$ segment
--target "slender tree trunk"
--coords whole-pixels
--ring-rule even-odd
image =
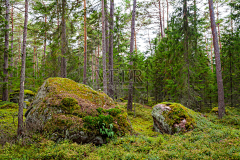
[[[212,57],[213,53],[212,52],[213,40],[211,35],[212,42],[211,40],[211,70],[213,74],[213,55]]]
[[[86,0],[84,0],[84,65],[83,80],[83,84],[86,84],[87,76],[86,78],[87,63],[87,35],[86,20]]]
[[[190,97],[190,81],[189,66],[189,59],[188,44],[188,24],[187,9],[187,0],[184,0],[183,11],[184,16],[183,17],[184,25],[183,23],[184,27],[183,25],[184,35],[184,49],[185,59],[187,66],[187,78],[188,90],[187,88],[188,92],[187,90],[188,97],[187,100],[187,104],[188,108],[190,104],[189,105]]]
[[[160,26],[161,38],[163,38],[163,34],[162,23],[161,8],[161,0],[159,0],[159,12],[160,22]],[[160,42],[160,39],[159,40]]]
[[[107,93],[107,81],[106,66],[106,37],[105,37],[106,35],[105,30],[106,32],[105,27],[105,19],[104,0],[102,0],[102,55],[103,71],[103,89],[104,93],[108,94]]]
[[[99,80],[98,82],[99,74],[99,54],[100,50],[100,46],[98,43],[98,55],[96,56],[96,60],[97,66],[96,64],[97,69],[96,70],[96,79],[97,89],[99,89]]]
[[[34,48],[33,61],[33,77],[35,77],[35,70],[36,66],[35,68],[36,59],[36,55],[35,57],[36,53],[36,49],[35,42],[34,43]]]
[[[28,15],[28,0],[25,0],[25,19],[24,24],[23,39],[22,56],[22,64],[21,68],[20,85],[19,100],[19,104],[18,121],[18,131],[17,133],[19,137],[22,136],[23,132],[23,112],[24,94],[24,90],[25,76],[25,72],[26,54],[26,47],[27,33]]]
[[[95,71],[94,70],[95,66],[94,65],[94,54],[92,52],[92,83],[94,86],[94,78],[95,80],[94,75]],[[96,52],[96,51],[95,50],[95,52]]]
[[[3,86],[3,92],[2,99],[3,101],[7,101],[8,99],[8,62],[9,46],[9,12],[10,4],[9,0],[6,0],[6,20],[7,22],[5,27],[6,31],[5,32],[5,40],[4,57],[4,64],[3,69],[4,67],[3,71],[4,77],[3,83],[4,81]]]
[[[67,76],[66,61],[66,56],[65,58],[66,54],[67,43],[66,40],[66,29],[65,14],[65,6],[66,0],[62,0],[62,38],[61,36],[62,44],[62,48],[61,53],[62,51],[61,66],[61,76],[62,78],[66,78]]]
[[[45,17],[45,32],[44,45],[43,59],[43,78],[45,75],[45,69],[46,65],[45,67],[46,61],[46,45],[47,35],[46,31],[47,19],[46,14]]]
[[[169,7],[168,0],[166,0],[167,6],[167,31],[168,29],[168,17],[169,17],[168,13]]]
[[[133,61],[131,59],[133,55],[134,40],[135,24],[135,16],[136,12],[135,14],[136,6],[136,0],[133,0],[133,6],[132,17],[131,30],[131,34],[130,49],[130,63],[129,61],[130,68],[129,75],[130,73],[129,86],[129,90],[128,101],[127,110],[133,111],[132,110],[133,94],[133,69],[132,71]]]
[[[108,24],[108,7],[107,0],[104,0],[104,4],[105,14],[105,36],[106,42],[105,40],[106,44],[106,55],[110,54],[109,53],[109,34],[108,27],[109,29]]]
[[[224,95],[223,83],[221,69],[221,63],[219,50],[218,39],[216,28],[215,18],[214,13],[213,4],[213,0],[209,0],[209,6],[210,14],[211,24],[213,39],[214,50],[215,54],[216,68],[217,81],[218,89],[218,112],[219,118],[222,118],[224,116],[225,112]]]
[[[114,77],[113,70],[113,29],[114,21],[113,23],[114,13],[114,0],[110,0],[110,21],[109,19],[110,25],[109,32],[110,36],[109,47],[109,71],[110,71],[109,73],[110,77],[109,82],[110,80],[109,85],[109,96],[112,98],[114,98],[114,81],[113,83],[114,78],[113,75]]]
[[[164,0],[162,4],[163,12],[163,37],[165,37],[165,33],[164,32],[165,28],[164,17]]]
[[[14,27],[13,16],[13,4],[12,7],[11,15],[12,23],[12,29],[11,42],[11,61],[10,65],[13,70],[13,43],[14,35],[13,31]],[[13,77],[13,71],[12,69],[10,76],[11,77]]]

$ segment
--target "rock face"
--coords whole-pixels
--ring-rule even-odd
[[[188,112],[191,110],[185,107],[180,104],[176,103],[163,102],[163,103],[158,104],[153,107],[152,115],[153,119],[153,124],[154,130],[163,134],[165,133],[168,134],[172,134],[180,132],[185,132],[190,130],[194,128],[195,124],[195,120],[191,115],[190,113],[195,111]]]
[[[31,130],[38,130],[48,137],[53,140],[69,139],[78,143],[90,143],[101,144],[105,143],[106,137],[110,137],[114,134],[123,135],[127,133],[131,130],[129,122],[127,120],[127,113],[121,109],[116,107],[113,100],[104,93],[95,91],[86,85],[80,84],[66,78],[49,78],[42,85],[30,106],[30,109],[25,113],[27,127]]]

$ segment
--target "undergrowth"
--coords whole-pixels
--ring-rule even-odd
[[[85,144],[83,145],[70,142],[65,140],[58,143],[42,138],[39,134],[38,141],[23,145],[21,140],[13,144],[6,143],[0,150],[0,159],[87,159],[91,160],[106,159],[120,159],[124,160],[131,159],[147,159],[151,160],[164,159],[240,159],[240,151],[239,110],[232,109],[232,113],[219,120],[215,114],[211,113],[202,116],[199,112],[194,114],[196,119],[197,127],[190,132],[171,135],[162,135],[153,131],[152,128],[153,123],[151,117],[151,109],[152,108],[140,105],[136,107],[135,112],[129,112],[128,117],[134,130],[133,134],[122,137],[115,137],[108,143],[101,146],[96,146],[92,144]],[[124,108],[126,106],[119,106]],[[193,112],[190,109],[189,112]]]

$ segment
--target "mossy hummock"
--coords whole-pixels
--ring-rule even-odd
[[[50,136],[54,135],[55,139],[64,138],[68,138],[80,143],[87,143],[92,141],[90,140],[95,138],[93,137],[99,136],[106,137],[106,135],[101,135],[99,131],[102,126],[109,127],[110,124],[114,126],[113,131],[119,135],[123,135],[130,132],[131,128],[129,123],[127,120],[127,116],[126,112],[122,109],[116,108],[113,100],[104,93],[93,90],[89,86],[82,84],[77,83],[72,80],[65,78],[48,78],[43,84],[40,88],[27,113],[27,118],[26,122],[30,129],[40,130]],[[87,136],[89,140],[86,140],[86,136]]]

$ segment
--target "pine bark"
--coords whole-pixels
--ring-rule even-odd
[[[218,37],[216,27],[214,12],[213,4],[213,0],[209,0],[209,6],[210,14],[211,26],[213,38],[213,42],[215,55],[216,67],[217,84],[218,88],[218,114],[219,118],[222,118],[224,116],[225,112],[224,95],[223,83],[221,69],[221,63],[219,49],[218,41]]]
[[[4,76],[3,83],[4,81],[3,86],[3,90],[2,101],[7,101],[8,99],[8,60],[9,54],[8,56],[9,52],[9,12],[10,4],[9,0],[6,0],[6,22],[7,20],[5,28],[6,29],[5,34],[5,40],[4,57],[4,61],[3,72]]]
[[[160,24],[160,28],[161,34],[161,38],[163,38],[163,33],[162,22],[161,9],[161,0],[159,0],[159,10]]]
[[[136,12],[135,14],[136,6],[136,0],[133,0],[133,6],[132,17],[131,30],[131,34],[130,49],[130,63],[129,61],[130,68],[130,72],[129,70],[130,75],[129,84],[129,88],[127,110],[133,111],[132,110],[133,94],[133,73],[132,69],[131,69],[133,65],[133,61],[131,59],[133,55],[131,54],[133,54],[134,40],[135,24],[135,16]]]
[[[62,3],[62,34],[61,38],[62,46],[61,53],[62,51],[61,66],[61,76],[62,78],[66,78],[67,76],[66,61],[66,50],[67,46],[66,39],[66,27],[65,16],[65,12],[66,0],[63,0]]]
[[[109,22],[110,22],[109,32],[110,36],[109,43],[109,76],[110,74],[109,79],[109,96],[112,98],[114,98],[114,86],[113,77],[114,79],[113,74],[113,28],[114,22],[113,24],[114,12],[114,0],[110,0],[110,18]]]
[[[188,24],[187,9],[187,0],[184,0],[183,9],[183,15],[184,13],[183,17],[184,25],[183,23],[184,39],[184,51],[185,61],[187,65],[187,86],[188,84],[187,93],[187,105],[189,108],[190,96],[190,81],[189,66],[189,57],[188,46],[189,48],[188,44],[189,40],[188,39]]]
[[[24,94],[24,89],[25,77],[25,73],[26,55],[26,47],[27,33],[28,15],[28,0],[25,0],[25,18],[24,25],[23,38],[22,55],[22,64],[21,68],[20,83],[19,101],[18,121],[18,129],[17,133],[19,137],[22,136],[23,132],[23,112]]]
[[[105,30],[106,32],[105,27],[105,17],[104,0],[102,0],[102,55],[103,71],[103,89],[104,93],[108,94],[107,93],[107,81],[106,66],[106,37],[105,37],[106,35]]]
[[[13,4],[12,7],[11,15],[12,23],[12,29],[11,42],[11,60],[10,65],[12,69],[13,67],[13,42],[14,36],[13,32],[14,28],[13,15]],[[13,71],[11,71],[10,76],[11,77],[13,77]]]
[[[83,80],[83,84],[86,84],[87,76],[86,78],[87,63],[87,35],[86,20],[86,0],[84,0],[84,65]]]

